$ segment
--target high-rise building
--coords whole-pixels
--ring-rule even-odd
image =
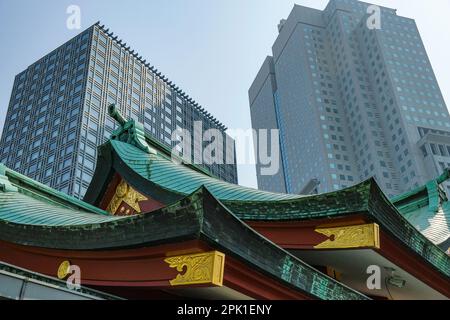
[[[417,27],[414,20],[396,15],[396,10],[372,5],[354,0],[331,0],[323,11],[296,5],[287,19],[280,22],[278,36],[273,46],[273,56],[267,57],[249,91],[250,104],[253,128],[274,128],[280,130],[280,155],[282,167],[277,176],[263,176],[258,173],[258,187],[265,190],[306,194],[330,191],[343,188],[374,176],[387,195],[392,196],[412,189],[438,176],[444,168],[450,166],[450,117]]]
[[[107,105],[115,103],[123,115],[144,125],[145,132],[158,140],[169,148],[175,147],[178,141],[172,141],[172,132],[178,128],[188,130],[193,134],[202,134],[201,130],[216,129],[225,134],[225,127],[188,96],[125,44],[102,26],[97,23],[33,64],[16,76],[0,144],[0,162],[17,171],[54,188],[79,198],[83,197],[93,175],[97,156],[97,147],[109,138],[116,126],[113,120],[108,116]],[[209,170],[212,174],[228,182],[237,183],[237,170],[234,164],[203,164],[204,168]],[[201,145],[193,141],[193,155],[203,155]],[[234,141],[224,145],[224,152],[234,152]]]

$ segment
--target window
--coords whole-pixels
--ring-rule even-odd
[[[83,182],[89,183],[90,182],[92,177],[88,173],[84,172],[82,174],[82,178]]]
[[[76,86],[74,90],[74,93],[76,93],[80,92],[82,88],[82,84],[80,84]]]
[[[67,141],[71,141],[75,139],[75,133],[71,133],[71,135],[70,133],[67,139]]]
[[[117,67],[113,64],[110,65],[112,71],[113,71],[117,74],[119,74],[119,68]]]
[[[102,90],[96,85],[94,85],[93,88],[93,92],[94,92],[100,96],[101,96],[102,92]]]
[[[95,149],[89,146],[86,146],[85,150],[86,154],[91,155],[93,157],[95,157]]]
[[[70,159],[68,159],[64,161],[63,165],[63,169],[70,167],[72,163],[72,160]]]
[[[425,146],[423,146],[420,148],[424,157],[427,157],[428,154]],[[449,148],[448,146],[447,148]],[[450,150],[449,151],[450,153]]]
[[[88,133],[87,138],[88,140],[95,144],[97,144],[97,140],[96,136],[92,135],[94,134]]]
[[[89,169],[92,170],[94,170],[94,163],[91,161],[85,158],[84,161],[84,166]]]
[[[433,155],[438,155],[437,149],[435,144],[430,144]]]
[[[103,78],[99,76],[96,74],[94,77],[95,81],[100,85],[104,84],[103,83]]]
[[[31,157],[31,161],[32,161],[38,158],[39,154],[39,152],[34,152],[36,153],[33,153]]]
[[[66,173],[62,176],[61,181],[61,183],[68,181],[70,177],[70,172]]]
[[[53,168],[49,168],[51,169],[46,170],[45,174],[45,178],[47,178],[51,176],[53,172]]]

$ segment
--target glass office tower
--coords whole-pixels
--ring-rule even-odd
[[[264,190],[306,194],[332,191],[347,187],[374,176],[387,195],[392,196],[408,191],[438,176],[446,166],[450,166],[450,117],[418,30],[414,20],[399,16],[394,9],[381,7],[381,29],[370,29],[366,23],[374,11],[367,10],[370,4],[353,0],[331,0],[324,11],[295,5],[287,20],[282,20],[279,26],[279,35],[273,46],[273,56],[268,56],[249,91],[253,128],[276,128],[280,130],[281,156],[282,170],[275,176],[258,176],[259,187]]]
[[[126,118],[133,119],[143,124],[146,132],[171,149],[177,143],[171,139],[172,133],[175,129],[186,129],[194,134],[194,122],[201,121],[203,132],[211,128],[218,129],[224,133],[225,127],[154,68],[102,26],[97,23],[38,61],[16,76],[0,144],[0,162],[17,171],[59,190],[79,198],[83,197],[94,172],[97,154],[96,148],[108,138],[117,126],[107,113],[107,106],[114,102]],[[211,164],[202,166],[214,175],[226,181],[237,183],[237,174],[236,165]],[[228,137],[233,142],[224,146],[224,153],[228,152],[234,154],[234,141]],[[201,148],[196,148],[193,153],[201,154]]]

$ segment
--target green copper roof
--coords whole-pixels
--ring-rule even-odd
[[[435,180],[430,181],[426,185],[422,186],[402,195],[396,197],[391,200],[403,216],[432,242],[438,245],[443,244],[450,239],[450,204],[445,193],[440,185],[449,179],[450,175],[450,171],[446,169],[443,174]],[[442,249],[447,250],[444,246]]]
[[[59,192],[6,168],[0,164],[0,220],[11,223],[30,225],[55,226],[88,225],[120,219],[120,217],[115,217],[111,216],[106,212],[79,200]]]
[[[180,165],[175,163],[163,153],[148,153],[131,144],[115,140],[110,140],[110,142],[116,152],[128,167],[146,179],[151,181],[164,189],[184,196],[193,192],[201,186],[206,186],[211,193],[220,200],[235,200],[270,201],[300,198],[300,196],[272,193],[244,187],[219,180],[194,170],[185,165]]]
[[[401,203],[402,201],[411,202],[411,198],[413,201],[418,194],[419,196],[424,193],[422,192],[429,191],[430,189],[430,183],[433,189],[431,193],[437,192],[437,187],[444,182],[450,179],[450,169],[446,169],[442,175],[435,180],[430,181],[429,183],[423,186],[421,186],[410,191],[392,198],[391,197],[391,202],[396,203]]]
[[[19,192],[0,192],[0,220],[6,221],[11,223],[31,225],[54,226],[62,226],[85,225],[95,224],[120,219],[120,217],[107,216],[85,211],[77,210],[37,197],[30,196]]]
[[[450,203],[446,202],[436,211],[430,211],[427,207],[423,207],[411,212],[404,214],[405,218],[416,228],[424,234],[429,240],[438,245],[450,239]],[[441,249],[447,249],[446,247]]]
[[[46,201],[43,194],[37,195],[30,191],[28,178],[22,186],[17,179],[13,184],[7,176],[1,176],[2,182],[0,192],[0,240],[24,245],[65,250],[83,250],[114,249],[157,245],[199,239],[246,264],[289,287],[302,292],[314,298],[339,300],[368,299],[365,296],[341,284],[316,270],[260,235],[241,221],[230,212],[203,187],[196,190],[190,195],[171,205],[148,214],[118,218],[74,208],[83,204],[70,198],[63,199],[56,193],[49,193]],[[236,233],[239,237],[229,236]]]

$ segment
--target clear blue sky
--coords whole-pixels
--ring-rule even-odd
[[[2,128],[15,75],[41,57],[80,32],[66,29],[66,8],[71,4],[80,5],[82,16],[82,30],[99,20],[221,121],[230,128],[251,128],[247,91],[266,55],[270,54],[271,47],[277,35],[277,25],[282,18],[286,18],[295,3],[320,9],[325,7],[327,0],[132,0],[125,1],[110,0],[56,0],[0,0],[0,128]],[[446,101],[450,104],[450,67],[448,56],[450,49],[450,0],[374,0],[373,3],[398,9],[398,14],[416,19]],[[239,171],[240,185],[256,186],[255,169],[251,166],[240,166]]]

